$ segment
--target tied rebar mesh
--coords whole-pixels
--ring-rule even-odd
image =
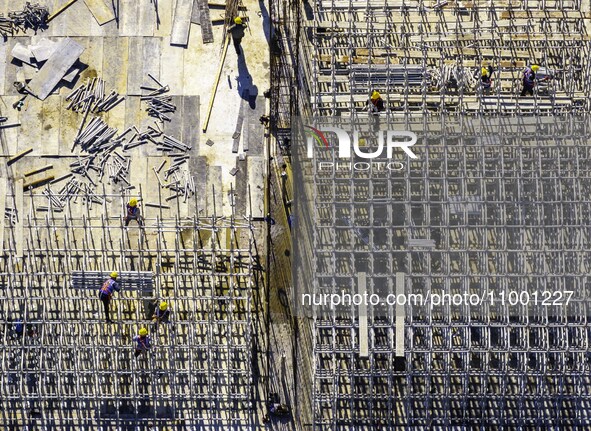
[[[591,425],[591,358],[589,354],[588,259],[591,192],[591,130],[588,118],[442,118],[432,120],[407,118],[396,123],[377,123],[382,129],[415,131],[419,140],[412,148],[419,158],[395,157],[404,167],[393,171],[373,166],[370,170],[352,170],[347,163],[367,163],[367,158],[339,159],[334,135],[326,133],[330,147],[314,146],[314,159],[307,159],[305,138],[294,136],[300,151],[295,154],[296,191],[295,300],[301,306],[302,332],[312,338],[309,382],[314,430],[483,429],[582,429]],[[485,300],[477,304],[380,304],[376,306],[303,306],[301,293],[358,293],[361,272],[365,273],[364,288],[384,299],[386,294],[476,294]],[[336,124],[352,127],[346,119],[319,118],[302,121],[322,129],[323,125]],[[542,301],[541,292],[573,292],[569,301],[563,300]],[[374,133],[376,123],[360,121],[354,126]],[[319,162],[341,164],[341,169],[328,169]],[[376,149],[368,143],[361,151]],[[508,300],[511,291],[518,300]],[[373,163],[388,161],[378,157]]]
[[[128,231],[123,225],[124,207],[130,196],[123,194],[71,193],[65,207],[52,210],[52,193],[23,192],[15,187],[6,194],[5,205],[16,209],[17,219],[6,224],[0,268],[0,302],[3,322],[0,331],[0,429],[97,429],[106,430],[167,428],[172,429],[197,429],[225,427],[248,430],[253,426],[252,315],[256,298],[254,292],[260,266],[255,249],[255,228],[250,217],[233,215],[226,217],[190,217],[164,210],[162,203],[142,206],[143,228],[132,221]],[[122,290],[114,294],[110,314],[115,323],[106,324],[97,290],[113,270],[118,270]],[[132,339],[142,326],[148,328],[153,343],[150,352],[135,359]],[[171,313],[170,323],[156,326],[150,319],[160,300],[167,300]]]

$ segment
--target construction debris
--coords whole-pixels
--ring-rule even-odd
[[[84,48],[69,37],[55,44],[54,50],[48,59],[33,78],[28,85],[27,91],[41,100],[45,100],[63,78],[68,75],[71,68],[78,59],[84,50]]]
[[[66,101],[71,101],[66,108],[78,112],[84,112],[88,109],[92,113],[106,112],[113,108],[125,99],[114,90],[106,94],[105,87],[105,81],[99,78],[94,78],[91,80],[87,79],[85,83],[75,89],[66,97]]]
[[[49,14],[49,10],[45,7],[38,4],[31,5],[28,1],[22,11],[17,11],[9,12],[7,17],[0,16],[0,33],[5,39],[8,35],[13,36],[20,31],[24,32],[28,29],[32,29],[36,32],[40,29],[42,30],[47,28]]]
[[[84,128],[75,139],[74,146],[78,145],[85,151],[89,153],[95,153],[100,151],[113,149],[120,145],[123,141],[121,137],[112,140],[115,136],[117,132],[117,129],[111,128],[99,117],[94,117]]]
[[[159,87],[141,86],[141,89],[146,90],[150,92],[141,96],[140,100],[149,102],[148,105],[147,111],[149,115],[162,121],[171,121],[171,118],[165,114],[176,112],[176,106],[170,102],[172,102],[172,97],[162,95],[170,91],[169,85],[164,86],[157,80],[152,75],[148,74],[151,79],[156,82]]]

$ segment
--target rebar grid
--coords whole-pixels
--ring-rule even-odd
[[[453,293],[515,292],[574,291],[570,304],[488,304],[449,306],[405,305],[402,328],[396,322],[399,312],[394,305],[381,304],[369,308],[367,334],[369,341],[369,354],[361,354],[360,309],[355,305],[338,308],[320,306],[312,307],[313,374],[311,378],[314,430],[434,428],[438,429],[581,429],[591,424],[591,359],[589,355],[588,288],[589,197],[591,192],[590,134],[588,119],[534,117],[524,118],[454,118],[413,120],[408,116],[405,122],[380,126],[387,129],[416,131],[420,139],[413,149],[419,159],[401,159],[405,166],[401,171],[376,170],[362,171],[319,169],[318,161],[348,164],[330,148],[316,147],[312,162],[299,158],[296,169],[309,167],[309,195],[295,194],[300,201],[312,200],[296,211],[298,218],[308,210],[315,215],[300,223],[311,229],[307,263],[311,265],[313,293],[357,292],[357,272],[367,271],[368,291],[381,295],[395,291],[395,274],[404,273],[404,292],[427,296],[427,291]],[[397,349],[400,333],[405,338],[402,355]],[[324,118],[315,123],[322,130],[322,126]],[[351,162],[367,162],[355,157]]]
[[[150,209],[141,228],[133,224],[126,231],[121,215],[128,197],[124,190],[118,194],[80,194],[71,196],[63,211],[53,211],[48,193],[25,192],[20,203],[16,189],[5,198],[7,207],[14,206],[18,216],[6,224],[6,233],[0,266],[0,297],[3,319],[1,349],[2,426],[23,429],[29,426],[113,430],[152,426],[187,427],[191,429],[211,429],[223,426],[251,430],[255,420],[253,414],[252,361],[254,300],[261,269],[255,242],[255,227],[250,216],[219,217],[214,214],[210,217],[181,217],[178,206],[176,214]],[[113,271],[125,272],[154,272],[153,291],[123,289],[110,304],[115,324],[106,324],[97,294],[99,286],[87,286],[83,289],[72,289],[71,276],[74,271]],[[149,328],[154,345],[151,354],[134,361],[132,338],[143,325]],[[172,325],[150,323],[156,300],[167,300],[172,310]],[[15,333],[16,323],[24,323],[25,335],[20,336]]]
[[[303,31],[313,35],[307,42],[313,46],[312,69],[307,75],[314,88],[310,101],[315,115],[351,115],[364,110],[370,92],[376,88],[392,111],[409,112],[413,111],[425,114],[450,113],[461,114],[482,112],[504,114],[530,113],[552,115],[559,113],[589,111],[590,86],[584,77],[585,63],[591,52],[589,10],[585,10],[579,1],[541,2],[472,2],[388,1],[321,0],[315,3],[313,19],[302,21]],[[552,70],[555,77],[532,98],[518,98],[524,66],[536,62]],[[482,65],[494,66],[494,88],[488,94],[479,85],[479,72]]]

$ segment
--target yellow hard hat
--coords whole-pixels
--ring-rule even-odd
[[[242,20],[241,17],[237,17],[235,18],[234,19],[234,23],[238,25],[242,24]]]
[[[136,198],[131,198],[129,202],[129,205],[133,207],[135,207],[136,206],[138,202]]]
[[[481,75],[484,76],[488,76],[489,74],[489,72],[487,68],[483,67],[482,67],[481,71]]]
[[[118,273],[117,271],[113,271],[112,273],[111,271],[110,277],[112,278],[116,278],[118,277]]]
[[[540,68],[540,66],[538,65],[532,65],[531,67],[532,71],[537,72]]]
[[[161,302],[159,306],[160,310],[165,311],[168,307],[168,306],[167,302],[163,301],[164,302]]]
[[[141,328],[139,331],[139,335],[141,336],[145,336],[148,335],[148,330],[145,328]]]
[[[381,97],[379,92],[374,90],[372,93],[371,98],[371,100],[376,100],[380,98]]]

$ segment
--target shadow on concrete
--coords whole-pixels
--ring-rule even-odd
[[[265,0],[259,0],[259,4],[261,12],[261,15],[263,19],[263,28],[266,39],[268,44],[270,43],[271,37],[271,25],[270,16],[265,4]]]
[[[244,54],[243,54],[238,57],[238,75],[237,80],[238,84],[238,88],[237,88],[241,98],[248,101],[249,105],[251,109],[256,109],[256,100],[258,93],[258,87],[253,84],[253,80],[251,74],[249,73]]]

